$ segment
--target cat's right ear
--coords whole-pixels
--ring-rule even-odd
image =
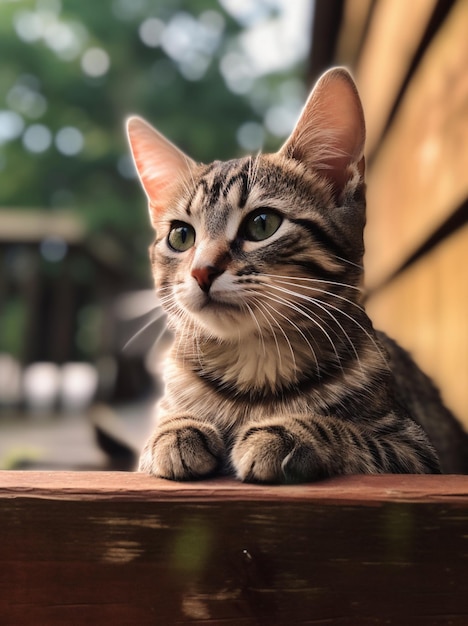
[[[363,110],[356,86],[349,72],[344,68],[334,68],[322,75],[309,97],[297,124],[289,138],[281,149],[280,154],[300,161],[307,167],[323,175],[331,184],[336,195],[340,196],[350,183],[354,185],[364,181],[364,158],[365,126]]]
[[[133,115],[127,121],[127,134],[134,161],[139,178],[148,198],[151,223],[155,226],[158,215],[166,208],[172,190],[176,182],[190,176],[191,170],[195,167],[195,163],[172,143],[143,119]]]

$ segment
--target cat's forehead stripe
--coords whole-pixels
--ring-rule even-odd
[[[248,192],[249,166],[249,161],[245,159],[239,161],[235,160],[217,164],[217,166],[205,174],[201,180],[206,182],[206,192],[212,202],[216,202],[220,196],[227,197],[232,187],[236,185],[242,190],[241,195],[241,201],[245,205],[245,197]]]
[[[229,230],[228,226],[232,219],[232,210],[236,206],[243,210],[247,201],[249,193],[249,173],[250,167],[248,158],[234,161],[220,162],[205,171],[197,186],[197,190],[186,209],[189,216],[198,202],[202,203],[198,206],[205,217],[205,226],[212,237],[218,236],[221,232]]]
[[[192,196],[190,197],[185,209],[187,215],[190,216],[194,207],[200,199],[204,197],[209,193],[209,189],[208,182],[203,178],[198,181],[198,182],[195,188]]]
[[[244,208],[246,204],[249,192],[249,172],[245,163],[241,170],[233,173],[229,179],[227,179],[222,192],[224,197],[226,198],[233,187],[235,186],[239,189],[238,205],[240,208]]]
[[[219,200],[221,199],[229,204],[231,209],[236,207],[243,209],[247,203],[249,196],[254,189],[256,170],[256,163],[250,156],[245,158],[224,162],[216,161],[204,167],[198,179],[192,187],[192,191],[183,209],[187,216],[191,216],[195,210],[202,210],[210,219],[214,205],[219,212],[220,207]]]

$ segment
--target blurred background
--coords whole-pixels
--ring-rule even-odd
[[[152,238],[144,196],[135,177],[123,131],[124,119],[132,112],[145,117],[195,159],[205,161],[278,148],[291,130],[312,84],[321,72],[334,64],[346,64],[355,74],[367,117],[368,225],[366,234],[368,307],[376,325],[396,337],[437,381],[449,406],[468,426],[468,283],[465,270],[468,251],[468,3],[464,0],[316,0],[106,0],[89,4],[74,0],[0,1],[0,469],[134,469],[136,454],[151,428],[150,411],[159,390],[152,372],[155,357],[154,340],[162,329],[151,288],[147,250]]]

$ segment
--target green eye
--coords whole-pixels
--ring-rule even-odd
[[[168,241],[169,247],[178,252],[184,252],[193,246],[195,242],[195,230],[191,225],[180,222],[173,224],[168,236]]]
[[[260,209],[252,213],[246,218],[243,229],[244,238],[250,241],[261,241],[266,239],[273,235],[278,229],[282,222],[282,217],[277,212],[270,209]]]

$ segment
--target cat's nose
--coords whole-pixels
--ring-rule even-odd
[[[196,280],[200,288],[206,293],[208,293],[210,289],[215,278],[219,276],[223,271],[212,265],[207,265],[207,266],[192,268],[191,274]]]

